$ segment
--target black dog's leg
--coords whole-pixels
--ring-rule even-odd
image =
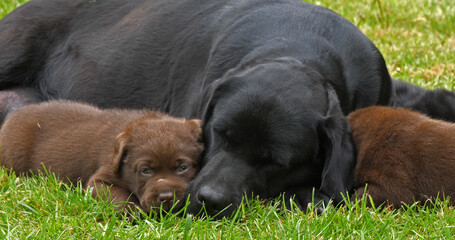
[[[37,89],[31,88],[17,88],[13,89],[0,91],[0,124],[2,124],[11,113],[20,108],[24,106],[29,104],[41,102],[41,96]]]

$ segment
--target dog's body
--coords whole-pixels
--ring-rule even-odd
[[[191,120],[177,119],[157,112],[136,110],[101,110],[92,106],[72,102],[52,101],[40,104],[29,105],[14,112],[0,129],[0,163],[20,174],[36,173],[43,170],[42,163],[47,170],[56,174],[63,180],[75,184],[79,181],[86,187],[94,187],[93,195],[102,195],[105,188],[110,188],[111,199],[117,202],[132,202],[148,213],[151,207],[159,207],[162,203],[165,210],[172,206],[174,198],[178,200],[183,199],[189,181],[197,175],[199,158],[203,148],[200,142],[202,135],[199,120]]]
[[[429,118],[422,114],[405,109],[399,109],[375,106],[358,110],[350,114],[348,118],[352,128],[353,138],[358,151],[358,158],[355,173],[356,194],[362,196],[365,190],[365,184],[368,184],[365,192],[371,196],[376,204],[380,204],[386,201],[396,207],[402,206],[402,203],[411,204],[415,201],[424,201],[429,198],[448,196],[455,197],[455,183],[451,180],[455,173],[455,124]]]
[[[4,90],[0,92],[0,126],[4,122],[6,118],[16,110],[24,106],[35,103],[38,103],[42,101],[41,94],[31,87],[19,87],[8,90]]]
[[[34,87],[44,100],[58,98],[84,101],[103,107],[149,108],[165,111],[174,116],[203,119],[203,131],[207,148],[203,157],[201,171],[187,189],[191,197],[188,212],[197,213],[205,202],[207,214],[216,214],[230,205],[237,206],[244,195],[253,193],[265,198],[276,197],[283,192],[296,195],[295,201],[303,207],[311,201],[314,187],[316,201],[334,199],[336,204],[342,200],[341,193],[352,189],[352,176],[355,158],[345,114],[362,107],[391,104],[391,80],[383,58],[372,42],[347,20],[325,8],[294,0],[109,0],[86,1],[34,0],[17,9],[0,21],[0,89],[24,86]],[[228,216],[233,210],[232,206],[218,216]]]
[[[451,122],[455,122],[455,94],[454,92],[441,89],[429,90],[421,88],[399,80],[394,79],[393,82],[394,96],[393,101],[393,106],[407,108],[417,111],[433,118]]]

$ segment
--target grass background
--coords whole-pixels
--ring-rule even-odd
[[[310,211],[306,213],[298,211],[290,212],[277,209],[278,201],[251,201],[240,207],[233,219],[216,221],[189,216],[182,218],[171,215],[149,217],[132,224],[116,213],[112,206],[107,203],[94,200],[79,187],[69,187],[61,183],[52,176],[41,176],[30,178],[19,178],[4,169],[0,169],[0,239],[190,239],[328,239],[332,238],[363,239],[428,239],[435,238],[447,239],[455,237],[455,211],[447,202],[438,202],[428,208],[416,205],[400,210],[365,208],[366,200],[350,204],[338,209],[330,208],[320,216]],[[429,89],[440,88],[455,90],[455,2],[451,0],[329,0],[317,1],[311,0],[310,2],[327,7],[339,13],[355,24],[378,46],[385,58],[392,76]],[[27,0],[0,0],[0,18],[8,13]]]

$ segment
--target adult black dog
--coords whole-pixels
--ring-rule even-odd
[[[264,198],[275,197],[284,192],[295,197],[295,201],[303,207],[312,200],[312,189],[316,188],[315,201],[333,199],[336,204],[342,200],[341,193],[352,189],[355,153],[345,115],[355,109],[376,104],[391,104],[391,80],[382,56],[373,43],[348,21],[328,9],[294,0],[68,0],[34,0],[11,13],[0,21],[0,88],[33,87],[44,100],[61,98],[88,102],[103,107],[151,108],[161,110],[178,117],[202,118],[207,149],[204,155],[201,172],[189,187],[190,201],[189,212],[198,212],[204,203],[208,214],[216,214],[227,207],[219,216],[228,216],[245,195],[253,194]]]

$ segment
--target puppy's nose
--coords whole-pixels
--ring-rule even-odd
[[[159,193],[158,198],[159,201],[162,202],[169,201],[173,201],[174,199],[174,193],[170,191],[166,191],[168,192],[163,192]]]
[[[223,194],[210,187],[205,186],[201,188],[197,194],[197,199],[202,203],[204,203],[207,213],[211,215],[216,214],[223,210],[227,207],[229,206],[229,202],[228,202]]]

